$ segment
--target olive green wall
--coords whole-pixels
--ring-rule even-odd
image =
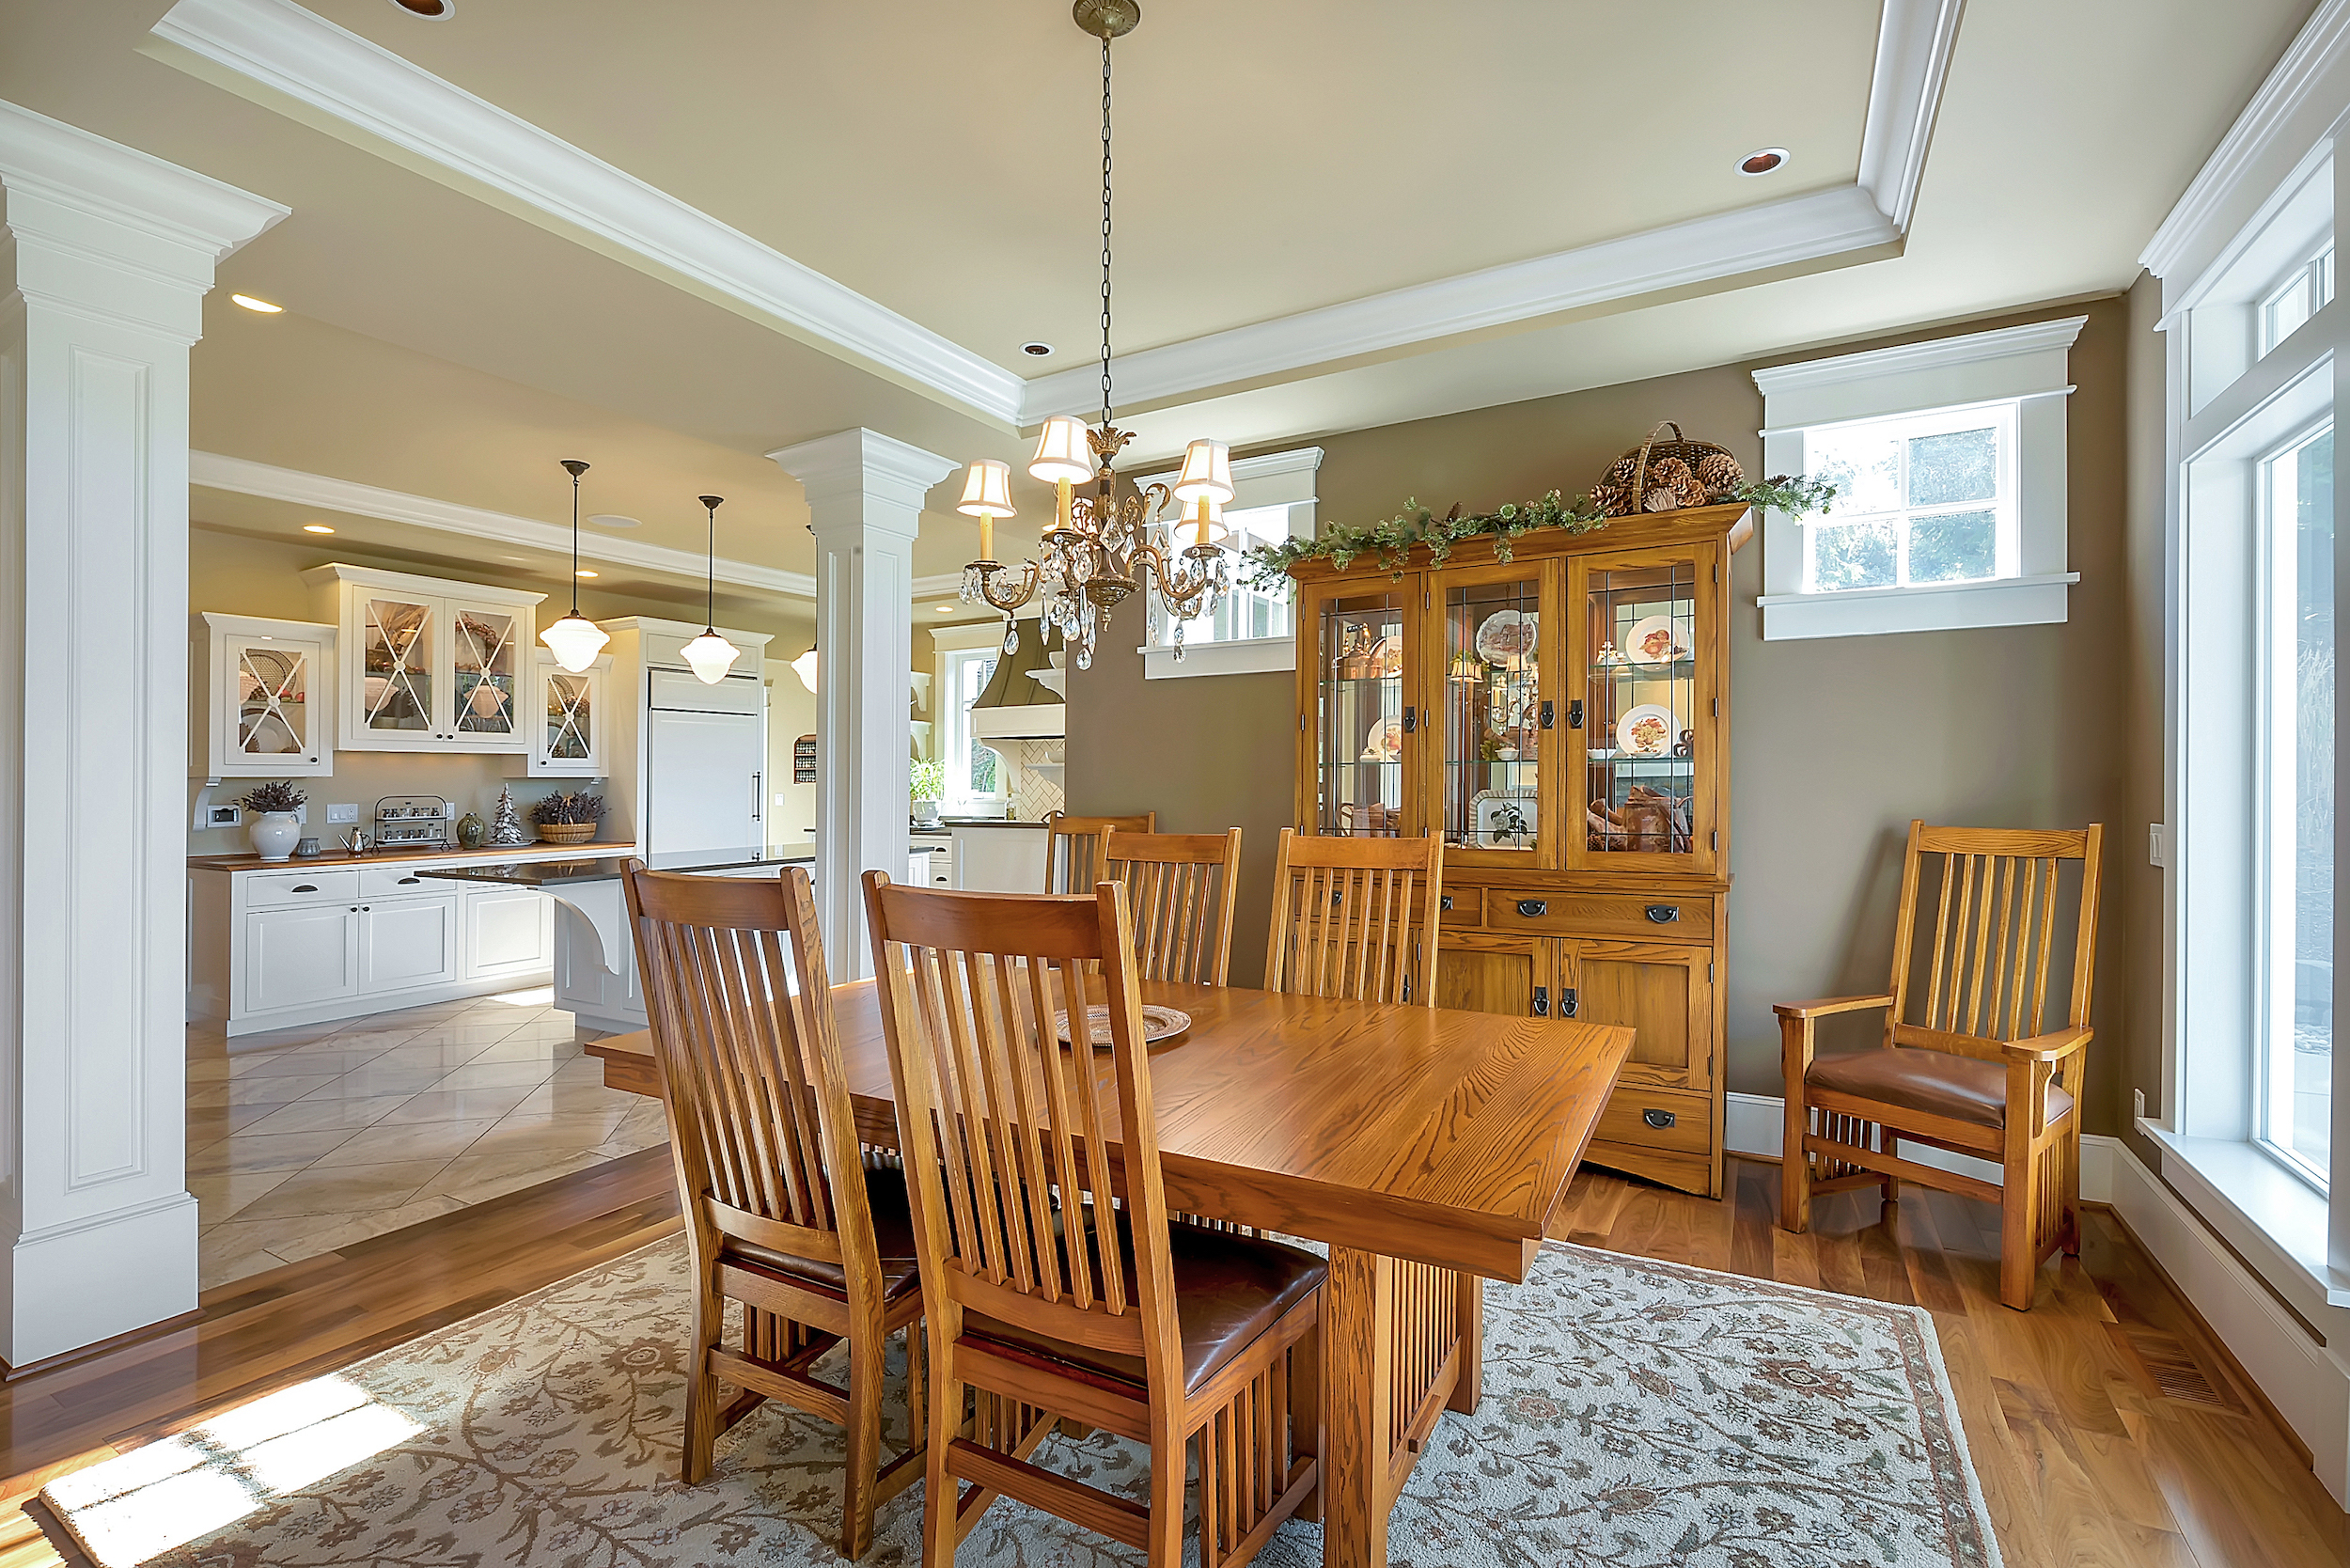
[[[1732,876],[1728,976],[1729,1088],[1760,1095],[1779,1093],[1774,1001],[1885,987],[1903,838],[1911,816],[1966,824],[2060,825],[2104,820],[2113,831],[2107,864],[2143,857],[2144,818],[2124,817],[2126,615],[2123,445],[2127,301],[2112,297],[1810,350],[1653,380],[1322,438],[1318,515],[1357,524],[1395,513],[1410,496],[1440,510],[1458,500],[1476,510],[1558,488],[1574,494],[1663,418],[1729,447],[1751,472],[1759,467],[1762,407],[1752,368],[2085,312],[2090,317],[2070,359],[2070,564],[2082,574],[2063,625],[1765,643],[1760,637],[1761,541],[1732,561]],[[1144,681],[1131,610],[1085,672],[1072,672],[1068,777],[1071,809],[1088,814],[1158,808],[1164,827],[1183,832],[1243,825],[1247,853],[1233,978],[1252,984],[1261,974],[1272,844],[1292,811],[1294,711],[1289,675]],[[2118,915],[2124,877],[2112,878],[2106,911],[2089,1126],[2114,1128],[2120,1053],[2134,1046],[2123,981],[2131,933]]]

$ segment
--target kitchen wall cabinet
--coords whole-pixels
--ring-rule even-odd
[[[534,743],[535,718],[525,715],[539,653],[534,615],[541,594],[332,563],[305,572],[323,618],[334,619],[341,651],[337,738],[345,750],[528,754]]]
[[[541,651],[532,662],[532,675],[524,705],[525,722],[530,726],[530,745],[517,776],[598,778],[608,775],[605,731],[609,715],[606,704],[613,663],[610,654],[601,656],[586,670],[571,673]]]
[[[314,776],[331,775],[337,737],[335,656],[339,630],[336,625],[205,612],[192,619],[190,775],[215,778]]]
[[[1465,541],[1439,566],[1418,549],[1401,563],[1365,555],[1341,571],[1324,559],[1298,563],[1297,826],[1327,835],[1443,837],[1446,896],[1438,925],[1437,1005],[1523,1016],[1572,1017],[1634,1026],[1638,1039],[1588,1153],[1590,1161],[1717,1197],[1722,1184],[1723,1024],[1716,978],[1726,959],[1729,842],[1728,557],[1752,533],[1751,513],[1736,505],[1618,518],[1582,535],[1548,530],[1520,537],[1505,561],[1488,539]]]

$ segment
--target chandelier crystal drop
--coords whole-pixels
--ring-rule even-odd
[[[1042,557],[1010,568],[994,558],[994,523],[1015,514],[1009,496],[1009,464],[988,458],[970,464],[959,511],[979,520],[980,555],[964,569],[961,599],[984,604],[1005,614],[1005,651],[1016,649],[1013,612],[1038,599],[1044,628],[1058,631],[1080,669],[1089,668],[1099,633],[1120,603],[1139,593],[1152,627],[1172,622],[1175,657],[1182,659],[1183,624],[1213,610],[1232,588],[1221,509],[1234,498],[1229,447],[1206,439],[1189,444],[1176,486],[1155,483],[1120,498],[1115,460],[1134,435],[1113,424],[1112,331],[1112,156],[1111,41],[1135,28],[1141,15],[1137,0],[1076,0],[1072,12],[1078,28],[1102,40],[1102,140],[1101,421],[1093,430],[1073,414],[1046,418],[1027,472],[1057,490],[1056,518],[1042,537]]]
[[[542,629],[539,636],[561,667],[572,674],[585,671],[591,666],[611,636],[601,626],[580,615],[577,603],[580,476],[591,465],[581,460],[561,460],[561,466],[571,475],[572,489],[572,598],[571,613]]]

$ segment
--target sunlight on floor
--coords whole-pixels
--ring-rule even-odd
[[[52,1505],[70,1515],[86,1546],[104,1568],[127,1568],[233,1522],[273,1499],[377,1455],[424,1428],[404,1414],[377,1403],[365,1389],[338,1375],[330,1375],[269,1395],[189,1431],[153,1443],[111,1463],[56,1481],[47,1490]]]
[[[551,1006],[555,998],[552,986],[536,988],[492,995],[486,1000],[520,1007],[539,1007]]]

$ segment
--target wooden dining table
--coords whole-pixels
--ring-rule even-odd
[[[1323,1309],[1324,1420],[1321,1509],[1327,1563],[1357,1568],[1386,1563],[1390,1510],[1443,1410],[1473,1411],[1480,1398],[1481,1279],[1524,1279],[1635,1039],[1631,1027],[1283,995],[1237,988],[1142,981],[1142,999],[1190,1013],[1190,1029],[1151,1051],[1152,1092],[1169,1209],[1328,1244],[1330,1270]],[[872,1146],[898,1148],[895,1100],[875,987],[870,979],[832,988],[859,1137]],[[659,1096],[660,1074],[650,1033],[642,1031],[590,1043],[611,1087]]]

